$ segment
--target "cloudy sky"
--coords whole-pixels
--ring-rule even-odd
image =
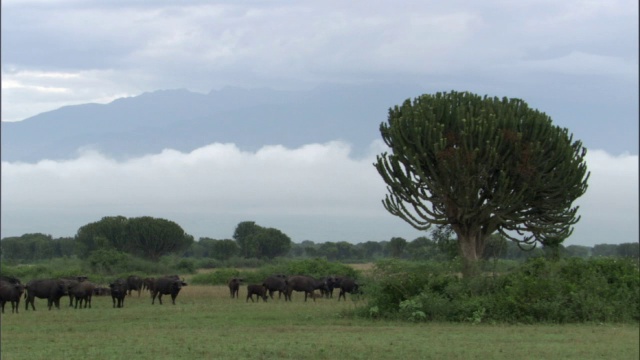
[[[183,88],[204,93],[227,86],[306,90],[325,83],[411,82],[435,91],[466,90],[494,96],[518,97],[550,115],[559,126],[567,127],[588,148],[589,190],[578,202],[582,219],[565,244],[589,245],[638,241],[638,3],[632,0],[410,1],[154,1],[2,0],[2,121],[18,121],[62,106],[92,102],[107,103],[115,99],[161,89]],[[379,141],[372,142],[369,155],[353,157],[349,144],[337,141],[294,148],[271,146],[248,153],[231,144],[212,144],[185,154],[173,150],[120,162],[95,152],[85,152],[70,161],[42,161],[34,164],[2,162],[2,238],[37,231],[57,236],[73,236],[80,226],[111,215],[163,217],[178,223],[196,237],[230,238],[238,222],[252,220],[263,226],[279,228],[295,241],[382,241],[397,235],[410,240],[423,234],[388,214],[380,205],[386,191],[372,164],[383,148]]]

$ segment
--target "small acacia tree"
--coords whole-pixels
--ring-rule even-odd
[[[571,204],[586,191],[588,175],[584,159],[586,152],[580,141],[573,141],[567,130],[553,125],[548,115],[530,108],[523,100],[482,96],[466,92],[449,92],[423,95],[389,110],[388,123],[382,123],[380,127],[382,138],[391,151],[379,155],[374,165],[387,185],[388,193],[382,204],[390,213],[403,219],[417,229],[426,231],[432,225],[450,225],[457,236],[465,276],[472,275],[477,271],[476,262],[482,255],[486,241],[491,234],[497,232],[521,245],[563,240],[571,234],[573,225],[580,219],[576,215],[578,208]]]

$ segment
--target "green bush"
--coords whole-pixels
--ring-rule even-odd
[[[168,258],[158,262],[154,262],[114,250],[103,249],[92,252],[86,259],[80,259],[73,257],[64,257],[28,264],[24,264],[12,266],[2,263],[2,274],[14,276],[18,278],[24,283],[34,279],[55,278],[80,275],[88,276],[89,280],[97,284],[107,284],[118,278],[125,278],[131,275],[137,275],[141,277],[166,275],[173,274],[191,273],[195,271],[195,266],[191,261],[180,258]]]
[[[130,261],[130,255],[113,249],[99,249],[92,252],[88,257],[87,261],[89,265],[90,269],[93,273],[114,274],[125,268],[127,268]]]
[[[29,281],[33,279],[44,278],[48,278],[52,277],[50,267],[45,265],[39,264],[20,265],[10,266],[2,264],[2,275],[12,276],[17,278],[21,280],[21,282],[26,284]]]
[[[376,317],[395,318],[412,321],[429,320],[433,321],[535,323],[616,322],[637,322],[640,318],[640,274],[637,262],[603,258],[589,260],[574,258],[558,261],[550,261],[543,258],[534,258],[508,273],[495,276],[481,276],[469,279],[462,279],[444,267],[435,267],[431,264],[390,261],[377,264],[370,286],[368,310],[357,310],[361,316],[371,317],[369,310],[375,308]]]
[[[392,259],[376,262],[372,277],[366,287],[370,305],[377,307],[382,317],[397,312],[402,302],[413,298],[423,293],[444,293],[450,282],[458,282],[458,277],[449,274],[452,269],[457,270],[455,263],[425,262],[415,262]]]
[[[229,280],[234,277],[242,277],[240,273],[237,269],[227,268],[219,269],[212,272],[194,275],[191,279],[191,283],[195,285],[220,285],[227,284]]]
[[[192,274],[196,272],[196,265],[193,260],[183,259],[176,264],[176,271],[177,269],[179,273],[187,273]]]

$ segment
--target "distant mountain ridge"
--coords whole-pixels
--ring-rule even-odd
[[[70,106],[39,114],[19,122],[2,122],[2,161],[36,162],[45,159],[60,160],[78,157],[78,149],[91,148],[117,159],[123,159],[156,153],[168,148],[186,152],[211,143],[234,143],[243,150],[255,150],[266,145],[280,144],[289,147],[298,147],[305,144],[341,140],[352,144],[355,153],[362,151],[374,140],[380,138],[379,125],[386,120],[388,109],[425,92],[418,85],[405,84],[333,85],[320,86],[309,91],[281,91],[269,89],[246,89],[230,87],[204,94],[183,90],[160,90],[133,97],[117,99],[107,104],[86,104]]]

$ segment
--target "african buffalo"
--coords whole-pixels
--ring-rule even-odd
[[[4,312],[5,305],[7,301],[11,302],[12,312],[19,313],[19,303],[22,296],[25,290],[25,286],[21,283],[19,279],[13,277],[5,276],[0,276],[0,305],[2,313]]]
[[[261,284],[252,284],[247,286],[247,296],[246,301],[247,303],[250,298],[252,302],[254,302],[253,297],[254,293],[255,294],[258,301],[261,297],[265,303],[266,302],[267,302],[268,297],[267,296],[267,289]]]
[[[353,279],[349,278],[341,278],[338,286],[340,289],[339,298],[338,296],[338,301],[340,301],[340,297],[343,297],[346,302],[346,293],[356,294],[359,293],[359,285]]]
[[[91,300],[94,293],[95,285],[88,281],[83,281],[73,285],[68,288],[69,295],[75,297],[75,308],[78,309],[78,303],[80,303],[80,308],[82,308],[82,303],[84,300],[84,307],[87,308],[87,306],[91,309]]]
[[[330,277],[325,277],[321,279],[324,280],[326,284],[326,288],[322,289],[319,290],[321,290],[321,294],[326,298],[332,298],[334,289],[337,287],[341,278],[333,276],[328,276]]]
[[[145,290],[147,290],[151,292],[153,291],[153,285],[155,280],[156,279],[152,277],[148,277],[143,279],[142,289]]]
[[[140,297],[140,295],[143,285],[143,279],[135,275],[130,275],[131,276],[127,277],[128,295],[131,295],[132,291],[135,290],[138,292],[138,297]]]
[[[286,281],[286,276],[282,275],[275,275],[267,278],[263,281],[262,285],[266,288],[269,293],[269,295],[273,300],[273,293],[278,290],[279,294],[279,300],[284,292],[286,295],[286,288],[287,290],[285,279]]]
[[[65,281],[58,279],[37,279],[29,282],[26,286],[25,299],[26,299],[25,306],[25,310],[27,310],[30,303],[34,312],[35,310],[34,301],[35,297],[42,298],[46,298],[48,301],[48,307],[50,311],[52,307],[55,303],[56,308],[60,309],[60,298],[68,293],[67,283]]]
[[[307,301],[307,297],[311,297],[315,302],[315,297],[313,296],[314,290],[321,289],[326,289],[326,283],[322,280],[318,280],[312,277],[308,276],[299,275],[287,278],[285,282],[287,286],[287,290],[285,294],[285,301],[291,301],[291,295],[294,290],[300,292],[300,291],[305,292],[305,302]]]
[[[79,283],[84,281],[88,279],[88,277],[86,276],[81,275],[77,275],[75,276],[64,277],[58,278],[61,280],[65,282],[67,289],[74,286]],[[69,306],[73,306],[73,302],[74,298],[72,294],[69,293]]]
[[[175,306],[175,299],[179,293],[182,287],[188,284],[181,280],[175,276],[164,276],[166,277],[157,278],[154,284],[154,288],[152,292],[152,306],[154,303],[157,295],[160,303],[162,305],[161,297],[165,294],[171,294],[172,302]]]
[[[243,282],[243,279],[233,277],[235,278],[231,278],[228,282],[228,286],[230,290],[231,299],[232,298],[238,298],[240,284]]]
[[[125,279],[119,278],[114,281],[114,282],[109,284],[109,286],[114,308],[116,307],[116,302],[118,308],[122,308],[124,305],[124,301],[128,290],[127,283]]]

